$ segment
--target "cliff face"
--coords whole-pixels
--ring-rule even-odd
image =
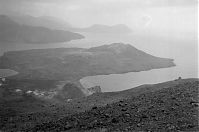
[[[115,44],[105,45],[88,49],[78,48],[69,48],[47,49],[38,49],[23,51],[14,51],[5,53],[0,59],[0,68],[12,69],[20,73],[14,77],[20,79],[37,79],[58,80],[79,81],[82,77],[89,76],[108,74],[119,74],[129,72],[134,72],[153,69],[163,68],[168,67],[175,66],[172,59],[162,58],[156,57],[139,50],[132,46],[127,44],[117,43],[113,43]]]

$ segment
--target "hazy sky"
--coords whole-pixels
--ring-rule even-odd
[[[197,16],[198,14],[197,9],[198,5],[197,0],[0,0],[0,13],[6,13],[18,15],[21,14],[26,14],[34,16],[51,16],[60,18],[65,20],[74,26],[84,27],[89,26],[93,24],[104,24],[108,25],[121,24],[125,24],[134,30],[140,31],[143,35],[142,29],[148,29],[144,31],[154,32],[146,34],[153,34],[165,36],[170,34],[173,36],[182,38],[183,37],[189,37],[192,39],[193,35],[197,35],[197,28],[198,20]]]
[[[166,19],[170,16],[165,15],[171,15],[175,17],[175,14],[180,15],[178,14],[191,13],[194,15],[189,9],[191,7],[197,4],[197,0],[0,0],[0,13],[4,13],[27,14],[37,16],[52,16],[59,17],[66,20],[72,24],[80,26],[85,26],[90,25],[95,23],[104,24],[110,24],[108,25],[122,23],[132,26],[135,26],[135,24],[143,24],[147,26],[151,21],[157,19],[154,17],[158,17],[158,19]],[[184,18],[179,18],[182,19]]]

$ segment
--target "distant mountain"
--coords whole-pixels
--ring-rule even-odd
[[[96,24],[90,27],[84,28],[77,28],[75,29],[74,27],[74,31],[86,32],[91,33],[96,33],[111,34],[127,34],[132,32],[132,30],[127,26],[123,24],[120,24],[111,26]]]
[[[102,91],[100,86],[93,86],[95,87],[91,87],[87,89],[91,94],[96,93],[101,93]]]
[[[69,23],[61,19],[49,16],[33,17],[34,16],[24,15],[9,15],[9,18],[18,23],[22,25],[45,27],[51,29],[61,30],[65,30],[75,32],[80,32],[95,33],[112,34],[127,34],[132,32],[132,30],[127,26],[123,24],[119,24],[111,26],[98,24],[95,24],[89,27],[84,28],[80,28],[74,27]]]
[[[80,48],[68,48],[46,49],[38,49],[22,51],[16,51],[6,52],[0,59],[0,68],[4,69],[8,68],[20,72],[15,77],[19,78],[34,79],[47,79],[60,80],[79,81],[82,77],[89,76],[109,74],[118,74],[130,72],[135,72],[153,69],[163,68],[168,67],[175,66],[172,59],[161,58],[150,55],[144,52],[139,50],[129,44],[115,43],[114,44],[106,45],[101,46],[88,49]]]
[[[67,30],[71,28],[73,27],[67,22],[63,20],[61,20],[58,18],[56,18],[48,16],[35,17],[27,15],[22,15],[18,16],[14,15],[16,16],[9,16],[11,19],[20,24],[23,25],[35,26],[44,27],[51,29],[62,30]]]
[[[8,17],[4,15],[1,15],[0,18],[0,42],[4,42],[21,43],[33,43],[37,44],[46,43],[54,43],[65,42],[77,39],[81,39],[84,38],[83,36],[77,33],[75,33],[67,31],[59,30],[54,30],[43,27],[38,27],[25,25],[21,25],[16,22],[12,20]]]

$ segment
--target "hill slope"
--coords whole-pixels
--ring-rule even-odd
[[[192,81],[184,83],[182,82],[176,85],[153,92],[146,92],[142,94],[139,94],[128,99],[124,100],[108,105],[104,107],[93,107],[92,110],[59,119],[59,120],[41,124],[36,126],[33,130],[38,131],[92,131],[130,131],[199,131],[198,120],[198,112],[197,110],[199,105],[198,98],[198,89],[199,81]]]
[[[0,31],[1,29],[0,36],[0,42],[4,42],[21,43],[33,43],[37,44],[46,43],[58,43],[65,42],[77,39],[81,39],[84,38],[83,36],[77,33],[73,33],[68,31],[58,30],[52,30],[48,28],[42,27],[37,27],[25,25],[21,25],[12,20],[8,17],[4,15],[0,15]]]
[[[199,130],[197,125],[198,119],[198,114],[197,110],[198,106],[198,89],[199,83],[198,79],[185,79],[173,81],[152,85],[145,85],[135,88],[130,89],[127,91],[94,94],[90,96],[59,104],[51,101],[43,100],[30,96],[22,95],[12,96],[14,95],[6,96],[7,100],[1,99],[0,104],[1,102],[0,109],[2,114],[0,114],[1,119],[0,126],[0,130],[7,131],[84,131],[95,131],[99,130],[108,131],[150,131],[195,131]]]

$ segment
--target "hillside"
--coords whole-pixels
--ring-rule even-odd
[[[34,26],[24,25],[19,24],[16,22],[12,20],[7,16],[3,15],[0,15],[0,31],[1,29],[0,36],[0,42],[4,42],[5,43],[9,42],[14,43],[29,43],[34,44],[58,43],[65,42],[78,39],[82,39],[85,37],[81,35],[80,34],[62,30],[54,30],[44,27]]]
[[[60,104],[53,103],[52,101],[40,101],[36,98],[25,96],[26,100],[19,101],[18,99],[9,100],[5,101],[1,99],[1,113],[7,112],[7,114],[1,114],[0,130],[15,131],[101,131],[149,131],[199,131],[198,123],[198,89],[199,83],[198,79],[181,79],[163,83],[151,85],[145,85],[130,89],[126,91],[107,93],[102,93],[94,94],[90,96],[73,100]],[[32,109],[29,108],[30,100]],[[17,101],[18,105],[15,105]]]
[[[135,72],[147,70],[163,68],[170,67],[175,65],[172,59],[162,58],[156,57],[148,54],[128,44],[117,43],[113,43],[113,44],[90,48],[91,49],[75,48],[68,48],[46,49],[38,49],[22,51],[14,51],[6,52],[0,59],[0,68],[5,69],[11,69],[20,73],[13,77],[15,78],[22,79],[33,79],[60,80],[65,80],[75,82],[79,81],[82,77],[89,76],[109,74],[118,74],[130,72]]]
[[[164,88],[158,91],[145,93],[141,94],[136,97],[133,97],[129,99],[120,101],[103,107],[93,107],[92,110],[59,119],[59,120],[41,124],[36,126],[33,130],[56,131],[63,131],[67,130],[74,131],[90,130],[95,131],[141,131],[199,131],[198,122],[198,113],[197,109],[199,104],[198,103],[198,82],[187,83],[182,83],[168,88]]]
[[[90,95],[89,90],[85,89],[84,88],[79,86],[76,84],[68,82],[55,80],[38,80],[22,79],[18,80],[14,79],[6,79],[6,81],[2,83],[0,78],[0,87],[3,84],[2,88],[3,87],[2,91],[7,91],[7,93],[11,93],[26,94],[30,96],[33,96],[37,98],[55,100],[53,101],[61,102],[65,101],[68,99],[72,99],[84,97]]]

